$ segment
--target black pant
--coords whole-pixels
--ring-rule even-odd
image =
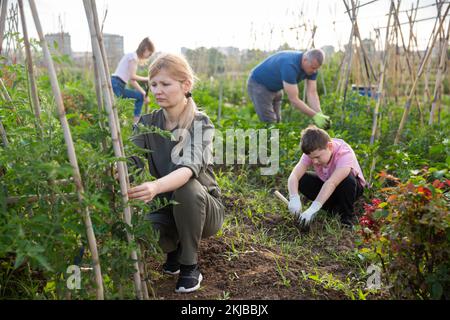
[[[363,188],[355,177],[351,172],[336,188],[335,190],[328,200],[324,203],[322,208],[328,212],[339,215],[343,224],[351,224],[355,216],[354,213],[354,203],[363,193]],[[319,193],[324,183],[317,175],[316,173],[310,172],[306,172],[300,180],[299,183],[299,192],[306,196],[309,200],[314,201]]]

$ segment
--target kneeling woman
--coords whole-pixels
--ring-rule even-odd
[[[175,292],[191,292],[199,289],[202,277],[197,264],[200,239],[216,234],[222,225],[224,217],[224,207],[220,199],[220,192],[212,168],[212,140],[214,128],[207,115],[198,111],[191,94],[194,81],[194,75],[190,66],[183,57],[171,54],[164,54],[157,58],[149,68],[150,88],[160,109],[141,117],[140,124],[147,126],[155,126],[163,130],[171,131],[177,142],[155,133],[147,133],[135,136],[134,141],[139,147],[152,151],[147,154],[150,172],[157,180],[144,183],[130,189],[128,194],[130,199],[136,199],[148,202],[158,196],[173,200],[179,203],[148,215],[153,225],[160,233],[159,245],[167,254],[167,260],[163,267],[163,272],[170,274],[179,274]]]

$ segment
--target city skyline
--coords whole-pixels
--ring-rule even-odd
[[[144,37],[149,36],[155,44],[157,51],[179,52],[182,47],[194,48],[201,47],[235,47],[241,49],[256,49],[271,51],[286,43],[293,48],[308,48],[312,46],[311,36],[315,27],[315,47],[334,46],[336,50],[343,49],[348,42],[352,25],[341,0],[329,0],[317,2],[288,0],[280,0],[275,3],[267,0],[253,1],[242,1],[232,0],[225,2],[217,1],[195,0],[188,3],[176,0],[167,1],[163,3],[150,3],[137,0],[130,0],[126,7],[115,1],[97,0],[97,6],[100,18],[104,23],[104,32],[124,36],[124,52],[134,51],[139,43]],[[68,32],[71,36],[72,50],[76,52],[91,51],[90,39],[82,1],[77,2],[73,1],[39,0],[37,5],[45,33]],[[379,28],[381,41],[384,41],[384,34],[390,2],[386,0],[379,0],[359,8],[358,21],[362,38],[376,39],[374,28]],[[425,49],[434,24],[434,18],[416,23],[415,30],[420,49]],[[419,6],[429,6],[418,11],[417,20],[425,19],[436,16],[437,8],[432,0],[428,1],[421,0]],[[26,15],[30,31],[30,37],[37,37],[27,3]],[[417,0],[404,0],[399,10],[411,9],[412,4],[416,5]],[[402,25],[402,31],[408,40],[409,25]],[[402,12],[400,16],[401,23],[407,21],[406,13]]]

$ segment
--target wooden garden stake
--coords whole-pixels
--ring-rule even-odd
[[[31,100],[36,120],[36,124],[39,134],[43,137],[42,125],[41,121],[40,112],[40,106],[37,87],[34,72],[33,63],[28,34],[23,4],[23,0],[18,0],[21,22],[22,23],[23,37],[25,48],[27,67],[30,89]]]
[[[436,105],[437,101],[440,101],[442,92],[441,90],[445,69],[447,58],[447,52],[449,40],[450,28],[450,21],[449,23],[447,33],[442,45],[440,57],[439,65],[436,77],[435,86],[433,94],[433,99],[429,119],[429,125],[432,125],[434,121],[434,114],[436,109]]]
[[[377,94],[378,94],[378,100],[377,100],[373,115],[372,131],[370,139],[370,145],[374,144],[376,138],[378,127],[378,118],[382,116],[380,116],[380,107],[382,102],[384,102],[385,93],[384,86],[385,80],[385,76],[389,55],[389,36],[390,26],[393,9],[393,3],[391,2],[389,14],[386,31],[385,42],[385,46],[383,60],[381,65],[381,69],[379,78]],[[376,156],[374,156],[371,165],[369,177],[368,181],[370,185],[373,172],[375,168],[376,162]]]
[[[1,0],[0,3],[0,55],[2,52],[2,45],[4,38],[4,33],[5,29],[6,21],[7,14],[8,0]]]
[[[96,5],[95,4],[95,0],[90,0],[91,7],[93,19],[93,25],[95,29],[95,33],[98,43],[101,54],[101,60],[97,61],[100,63],[103,63],[106,75],[105,87],[108,92],[111,101],[115,119],[116,119],[116,127],[118,132],[118,136],[121,137],[121,129],[119,123],[119,117],[117,108],[114,102],[114,95],[111,82],[110,75],[106,51],[105,47],[103,42],[102,31],[100,27]],[[123,155],[124,153],[123,142],[121,138],[119,140],[121,150]],[[127,167],[125,165],[125,171],[128,178]],[[97,58],[100,59],[100,57]]]
[[[51,55],[46,41],[44,35],[34,0],[29,0],[30,7],[40,41],[44,54],[44,59],[46,63],[53,92],[57,107],[57,113],[63,129],[65,141],[67,146],[67,150],[70,163],[73,169],[73,176],[77,191],[77,195],[81,206],[84,198],[84,188],[82,183],[71,133],[65,113],[64,105]],[[95,236],[90,216],[89,210],[86,206],[83,210],[82,215],[84,222],[90,251],[91,251],[93,267],[95,273],[96,289],[96,293],[97,299],[104,300],[103,284],[100,264]]]
[[[9,143],[7,137],[6,130],[5,130],[1,120],[1,116],[0,118],[0,134],[2,138],[2,142],[4,147],[7,147]]]
[[[391,3],[386,32],[385,43],[385,47],[384,52],[383,61],[381,65],[381,69],[379,78],[377,94],[378,94],[378,99],[374,110],[372,128],[372,133],[370,139],[370,145],[374,145],[376,132],[378,125],[378,119],[380,106],[384,98],[384,89],[385,71],[387,66],[388,58],[388,51],[389,45],[388,41],[389,33],[390,29],[389,28],[392,14],[393,4]]]
[[[99,71],[100,71],[99,77],[101,80],[103,95],[105,109],[108,115],[114,153],[116,157],[124,158],[124,154],[121,147],[121,138],[118,126],[118,119],[116,119],[113,109],[113,104],[107,83],[111,81],[106,71],[104,62],[98,39],[98,35],[94,23],[94,13],[92,9],[92,4],[90,0],[83,0],[85,10],[91,36],[93,40],[92,42],[93,46],[92,50],[98,62]],[[128,196],[127,192],[129,187],[128,177],[126,164],[122,161],[118,161],[117,165],[122,198],[124,206],[124,219],[127,224],[131,226],[131,209],[128,203]],[[141,278],[139,270],[138,259],[136,250],[131,251],[131,257],[134,262],[134,284],[137,298],[141,300],[143,298]],[[129,243],[134,242],[134,237],[127,232],[127,239]]]
[[[420,66],[417,76],[414,80],[410,93],[405,104],[403,115],[393,144],[397,144],[400,140],[401,134],[405,126],[410,109],[411,103],[416,87],[418,83],[418,80],[423,72],[424,67],[428,61],[429,57],[430,57],[440,29],[441,29],[445,19],[442,19],[437,30],[434,35],[432,42]],[[450,3],[446,9],[443,17],[446,17],[450,9]]]

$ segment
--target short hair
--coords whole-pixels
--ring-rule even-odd
[[[301,149],[305,154],[309,154],[316,150],[321,150],[326,148],[331,139],[327,132],[324,130],[319,128],[314,125],[309,125],[306,129],[302,130],[301,135],[301,141],[300,145]]]
[[[314,61],[315,60],[320,64],[318,65],[322,65],[325,58],[325,54],[323,50],[319,49],[311,49],[307,51],[306,51],[304,55],[306,59],[310,62]]]
[[[152,41],[147,37],[143,39],[139,45],[137,50],[136,51],[137,54],[139,58],[142,58],[143,55],[146,49],[147,49],[153,54],[155,50],[154,43],[153,45]]]

